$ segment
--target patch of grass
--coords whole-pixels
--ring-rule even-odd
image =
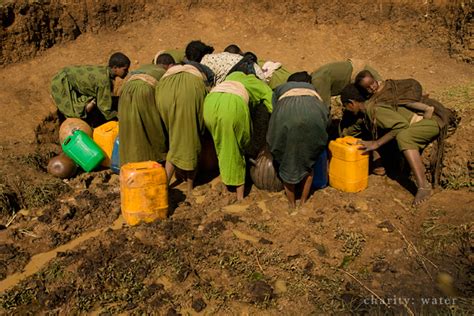
[[[251,222],[250,224],[249,222],[249,227],[252,229],[256,230],[260,232],[266,233],[270,233],[271,232],[271,228],[267,224],[260,222]]]
[[[316,277],[316,281],[310,289],[309,293],[309,298],[315,308],[312,314],[333,313],[342,312],[346,310],[341,302],[340,297],[343,291],[343,287],[344,279],[336,276],[330,276],[320,275]]]
[[[35,169],[41,171],[45,172],[47,169],[48,161],[58,153],[51,151],[45,153],[41,153],[37,151],[23,156],[15,157],[17,161],[18,161],[22,164],[26,165]]]
[[[9,291],[8,296],[5,292],[0,298],[0,305],[3,309],[8,310],[15,308],[15,307],[29,305],[34,301],[38,294],[36,288],[24,287],[10,292]]]
[[[13,190],[8,186],[7,186],[3,180],[2,179],[2,183],[0,183],[0,214],[5,214],[10,216],[20,209],[17,196]]]
[[[433,254],[444,254],[448,251],[450,247],[455,246],[463,256],[468,257],[470,252],[470,245],[474,239],[474,231],[472,228],[472,223],[465,224],[458,226],[454,226],[449,224],[437,223],[436,218],[432,217],[424,221],[421,226],[424,248],[429,252]]]
[[[33,184],[26,182],[21,178],[17,176],[10,181],[10,185],[17,198],[18,204],[20,208],[40,207],[52,202],[61,194],[67,192],[69,189],[69,187],[61,181],[56,179],[50,182],[41,183],[37,184]]]
[[[460,190],[458,189],[465,188],[470,188],[474,187],[474,180],[472,179],[466,178],[466,179],[458,177],[457,177],[452,176],[448,177],[442,181],[441,180],[441,185],[447,189]]]
[[[344,243],[341,250],[345,255],[340,265],[341,268],[347,268],[349,264],[359,256],[363,249],[364,244],[366,240],[362,233],[356,232],[345,232],[342,228],[338,228],[335,237],[336,239],[344,241]]]
[[[46,268],[40,272],[38,276],[41,280],[45,280],[49,282],[56,281],[64,278],[64,271],[62,266],[57,262],[55,261],[47,266],[47,268]]]
[[[434,94],[433,97],[442,103],[446,106],[457,110],[474,109],[474,81],[465,85],[453,86]]]

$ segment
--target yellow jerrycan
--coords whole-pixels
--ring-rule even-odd
[[[153,161],[145,161],[147,162],[128,163],[122,166],[120,173],[121,205],[122,214],[126,222],[131,226],[139,224],[141,221],[149,223],[158,219],[166,219],[168,212],[168,188],[166,172],[164,168],[158,163]]]
[[[360,140],[351,136],[347,136],[330,142],[329,147],[331,158],[329,164],[329,183],[331,187],[347,192],[358,192],[364,190],[368,185],[369,155],[361,153],[363,152],[357,148],[361,146],[356,143]]]
[[[93,134],[93,139],[99,146],[103,151],[105,155],[105,159],[102,161],[101,165],[105,167],[110,167],[111,163],[111,158],[115,140],[119,132],[119,125],[117,121],[110,121],[94,129]]]

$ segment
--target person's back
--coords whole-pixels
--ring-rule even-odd
[[[109,67],[105,66],[89,65],[81,65],[79,66],[69,66],[64,68],[57,74],[55,78],[62,76],[66,77],[70,88],[76,93],[77,99],[76,106],[72,107],[65,106],[70,100],[61,98],[61,95],[57,94],[58,90],[56,84],[52,86],[53,97],[62,113],[67,117],[84,117],[86,113],[84,113],[85,109],[83,103],[96,98],[98,103],[103,102],[108,102],[109,95],[105,92],[112,90],[111,75]],[[99,87],[103,87],[104,93],[102,95],[98,95]]]
[[[202,59],[200,63],[208,67],[213,71],[215,76],[214,79],[214,84],[216,85],[224,81],[227,75],[232,68],[241,60],[242,60],[243,56],[236,54],[225,52],[214,54],[206,54]]]
[[[131,72],[131,75],[125,83],[122,92],[119,102],[118,114],[120,122],[120,127],[119,131],[120,139],[120,164],[122,165],[129,162],[150,161],[161,161],[165,160],[167,150],[160,116],[155,101],[155,89],[158,82],[165,72],[174,62],[173,58],[168,54],[162,54],[157,60],[158,64],[143,65]]]
[[[289,77],[289,81],[276,88],[274,94],[274,111],[271,117],[267,137],[267,142],[277,167],[279,176],[282,180],[291,206],[295,207],[295,185],[303,182],[302,204],[307,199],[313,176],[312,168],[327,145],[328,135],[326,130],[328,121],[328,110],[310,82],[311,78],[307,72],[297,72]]]
[[[163,75],[165,74],[166,70],[164,67],[160,67],[159,65],[151,64],[145,64],[136,69],[131,72],[132,75],[139,74],[145,74],[151,76],[156,80],[160,80]]]
[[[121,53],[114,53],[109,60],[108,66],[94,66],[90,65],[80,66],[70,66],[64,68],[56,74],[51,83],[51,94],[60,114],[65,117],[83,118],[90,124],[96,125],[105,120],[110,120],[116,117],[117,113],[113,108],[112,101],[113,80],[117,77],[123,78],[127,75],[130,64],[129,58]],[[98,117],[97,114],[101,114],[102,118]],[[96,111],[96,106],[99,111],[101,112]]]
[[[351,62],[347,60],[348,61],[335,62],[326,64],[320,67],[311,74],[312,82],[311,82],[321,96],[325,104],[329,107],[330,101],[331,96],[339,95],[346,85],[350,83],[352,72],[352,66]]]

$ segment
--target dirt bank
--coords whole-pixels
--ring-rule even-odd
[[[143,1],[118,0],[108,1],[103,0],[61,1],[39,2],[24,0],[20,1],[10,1],[0,4],[0,18],[1,22],[0,37],[0,66],[29,58],[57,44],[73,40],[82,34],[91,32],[95,33],[103,29],[115,29],[128,23],[146,18],[159,20],[165,17],[192,14],[192,10],[203,8],[210,10],[225,10],[239,16],[249,11],[271,13],[278,19],[286,19],[291,21],[306,20],[316,25],[323,24],[357,23],[361,21],[367,21],[375,26],[385,23],[395,23],[406,30],[416,26],[420,35],[422,45],[448,50],[451,55],[470,62],[474,56],[474,41],[473,6],[472,1],[432,1],[423,3],[399,0],[395,1],[333,1],[329,3],[325,1],[291,0],[280,3],[272,1],[261,1],[248,3],[248,1],[217,1],[201,0],[174,1],[164,0],[151,2]]]

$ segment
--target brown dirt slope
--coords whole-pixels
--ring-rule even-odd
[[[73,40],[82,34],[90,32],[95,33],[102,29],[115,29],[128,23],[149,17],[159,20],[171,15],[184,13],[197,8],[206,8],[210,10],[225,10],[237,14],[245,14],[245,11],[264,12],[271,12],[283,19],[304,19],[316,24],[337,24],[339,20],[348,23],[356,23],[360,21],[368,21],[376,25],[387,22],[404,24],[408,27],[413,24],[418,24],[420,34],[424,34],[424,44],[449,49],[450,54],[466,61],[472,61],[474,45],[473,2],[464,0],[419,2],[399,0],[391,1],[333,1],[329,3],[325,1],[292,0],[281,3],[270,1],[249,2],[245,1],[228,1],[190,0],[177,2],[168,0],[152,1],[133,1],[127,0],[101,1],[61,1],[41,2],[22,0],[0,2],[0,18],[1,22],[0,37],[0,65],[7,64],[35,56],[36,54],[57,44]]]

